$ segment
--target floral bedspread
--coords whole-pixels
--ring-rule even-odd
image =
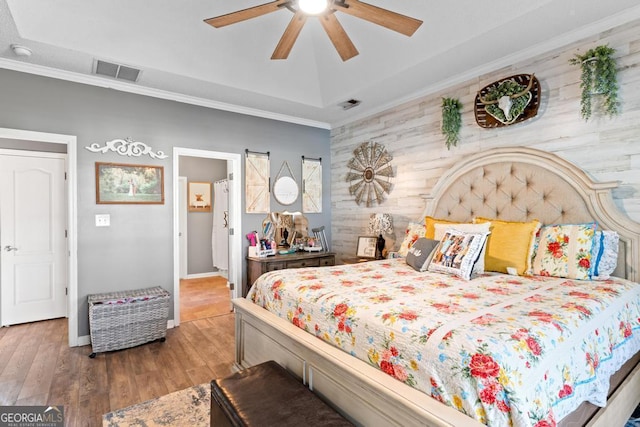
[[[546,277],[524,277],[490,274],[468,281],[441,274],[414,271],[402,258],[335,267],[280,270],[264,274],[256,281],[247,298],[319,338],[378,368],[384,372],[483,423],[493,426],[552,426],[586,400],[603,407],[609,383],[608,377],[640,349],[640,285],[621,279],[602,281],[576,281]]]

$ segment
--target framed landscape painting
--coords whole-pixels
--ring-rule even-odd
[[[164,204],[164,168],[160,166],[105,163],[96,162],[95,166],[96,182],[96,204]]]

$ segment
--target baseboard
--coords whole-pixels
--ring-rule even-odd
[[[186,278],[186,279],[190,279],[203,278],[210,277],[221,276],[222,271],[214,271],[216,272],[211,272],[192,274],[188,274]]]
[[[90,340],[90,336],[88,335],[84,335],[86,336],[79,336],[78,339],[78,346],[81,346],[90,345],[91,341]]]

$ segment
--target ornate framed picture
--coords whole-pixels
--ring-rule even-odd
[[[212,184],[209,182],[188,182],[188,212],[212,212]]]
[[[357,244],[356,256],[360,258],[365,258],[376,259],[376,251],[377,237],[373,236],[359,236]]]
[[[96,193],[96,204],[164,204],[164,168],[160,166],[95,162]]]

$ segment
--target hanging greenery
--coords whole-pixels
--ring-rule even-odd
[[[582,55],[577,54],[569,62],[574,65],[581,65],[581,86],[582,91],[581,98],[581,115],[587,122],[592,114],[592,97],[596,95],[602,97],[602,106],[603,112],[611,117],[618,114],[619,110],[616,60],[612,57],[616,50],[606,45],[601,45],[589,50]]]
[[[461,128],[462,121],[461,120],[461,111],[462,105],[458,99],[450,98],[443,98],[442,103],[442,125],[441,127],[442,133],[446,138],[445,144],[449,150],[452,146],[456,146],[459,140],[459,132]]]

